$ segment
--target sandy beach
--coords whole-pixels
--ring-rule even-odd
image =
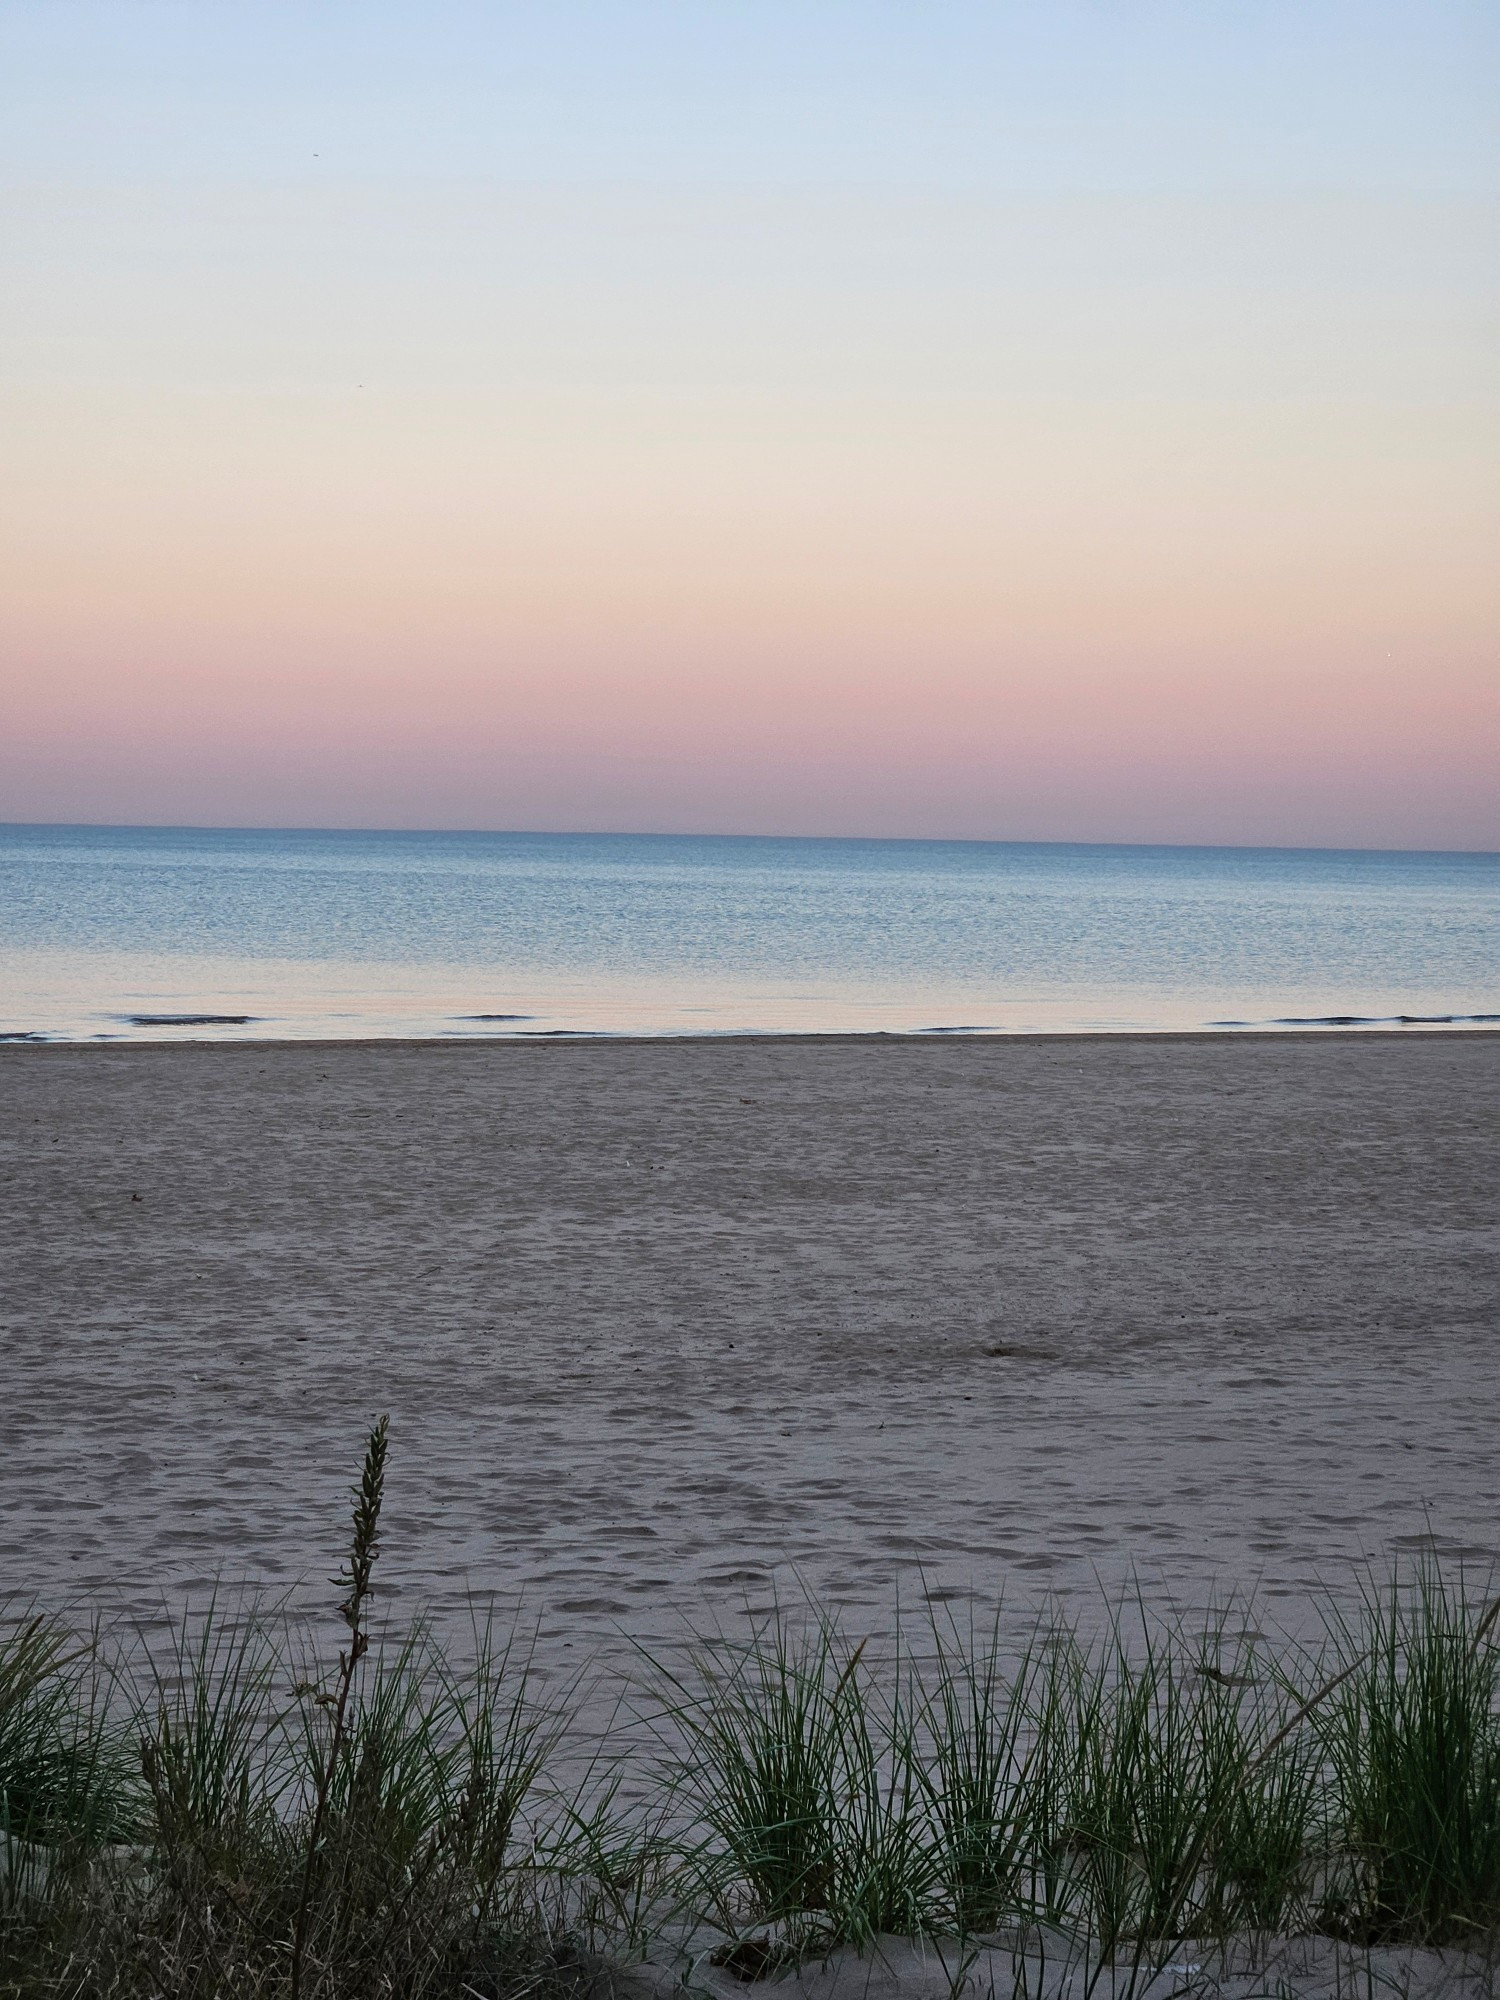
[[[1190,1605],[1256,1583],[1269,1618],[1295,1625],[1320,1582],[1344,1587],[1356,1558],[1434,1541],[1481,1564],[1500,1558],[1493,1474],[1497,1409],[1494,1137],[1500,1040],[1489,1035],[1319,1037],[18,1048],[0,1056],[5,1207],[0,1583],[53,1600],[108,1598],[140,1616],[223,1575],[326,1598],[348,1483],[369,1414],[390,1409],[395,1447],[382,1570],[396,1606],[456,1617],[474,1591],[541,1618],[546,1662],[764,1603],[790,1573],[859,1626],[929,1596],[957,1607],[1083,1600],[1138,1573],[1149,1595]]]

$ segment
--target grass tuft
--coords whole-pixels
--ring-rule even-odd
[[[1427,1557],[1409,1574],[1395,1573],[1381,1586],[1367,1581],[1360,1621],[1335,1626],[1344,1679],[1315,1722],[1331,1773],[1331,1803],[1339,1860],[1324,1911],[1330,1927],[1364,1943],[1413,1938],[1431,1944],[1470,1944],[1495,1928],[1500,1914],[1500,1657],[1493,1605],[1487,1611],[1462,1573],[1447,1577],[1434,1557]]]
[[[22,1846],[42,1846],[58,1855],[86,1857],[128,1833],[136,1810],[128,1750],[107,1719],[108,1675],[101,1665],[97,1632],[82,1640],[33,1609],[13,1609],[0,1619],[0,1831],[8,1856]]]

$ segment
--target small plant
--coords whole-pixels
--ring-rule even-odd
[[[696,1686],[669,1676],[667,1711],[685,1743],[675,1783],[719,1846],[715,1869],[723,1912],[732,1926],[736,1913],[762,1920],[826,1910],[834,1881],[841,1733],[840,1712],[850,1673],[827,1626],[799,1633],[779,1612],[748,1648],[723,1658],[701,1646],[695,1656]]]
[[[174,1629],[165,1656],[152,1656],[152,1692],[136,1719],[141,1768],[150,1799],[152,1836],[160,1863],[171,1873],[242,1873],[246,1850],[273,1836],[290,1777],[281,1748],[274,1694],[281,1665],[275,1634],[254,1603],[227,1604],[215,1596],[201,1616]]]
[[[1393,1574],[1384,1588],[1366,1587],[1361,1625],[1339,1624],[1335,1641],[1345,1661],[1338,1694],[1315,1719],[1332,1777],[1336,1840],[1345,1865],[1332,1887],[1326,1917],[1332,1928],[1363,1944],[1410,1938],[1436,1944],[1467,1944],[1500,1921],[1500,1653],[1496,1643],[1497,1604],[1484,1611],[1473,1599],[1463,1577],[1448,1579],[1430,1557],[1412,1575]]]
[[[736,1966],[742,1958],[766,1970],[835,1943],[868,1941],[883,1931],[923,1929],[932,1870],[911,1704],[901,1691],[899,1665],[893,1692],[880,1700],[864,1669],[865,1642],[851,1647],[831,1619],[796,1622],[778,1608],[745,1648],[698,1647],[693,1680],[660,1672],[667,1721],[675,1736],[673,1792],[708,1839],[692,1856],[717,1920],[737,1937],[752,1925],[774,1924],[775,1932],[728,1948]]]
[[[1035,1899],[1038,1832],[1046,1825],[1046,1750],[1053,1738],[1047,1726],[1036,1727],[1040,1662],[1030,1650],[1008,1674],[1002,1669],[998,1627],[981,1643],[971,1626],[965,1641],[933,1623],[934,1669],[922,1696],[922,1728],[930,1752],[917,1766],[933,1836],[933,1857],[940,1916],[960,1936],[991,1929],[1006,1918],[1029,1913]]]
[[[1307,1868],[1314,1798],[1314,1764],[1284,1695],[1244,1669],[1226,1671],[1176,1634],[1159,1635],[1143,1613],[1134,1641],[1117,1612],[1105,1643],[1090,1652],[1066,1635],[1049,1646],[1045,1672],[1035,1676],[1029,1785],[1036,1915],[1071,1930],[1106,1960],[1127,1946],[1137,1966],[1182,1938],[1224,1936],[1235,1930],[1273,1928],[1284,1922]]]
[[[0,1899],[28,1894],[133,1832],[139,1811],[125,1743],[107,1717],[108,1676],[100,1670],[97,1637],[79,1641],[48,1617],[23,1608],[0,1625]]]
[[[1262,1700],[1234,1704],[1227,1793],[1206,1829],[1206,1864],[1211,1872],[1204,1903],[1202,1928],[1205,1935],[1224,1935],[1235,1931],[1276,1932],[1290,1925],[1305,1894],[1316,1824],[1318,1771],[1315,1745],[1301,1725],[1288,1729],[1286,1709],[1270,1687]]]

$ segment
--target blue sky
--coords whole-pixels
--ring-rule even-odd
[[[698,0],[533,0],[533,4],[319,4],[319,0],[9,2],[0,12],[3,65],[0,172],[28,177],[301,177],[316,152],[325,174],[514,177],[526,182],[598,181],[1095,192],[1374,191],[1439,194],[1495,190],[1500,10],[1445,0],[1159,4],[957,4],[957,0]]]

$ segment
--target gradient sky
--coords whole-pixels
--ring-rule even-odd
[[[1500,396],[1497,364],[1500,16],[1490,0],[1162,0],[659,0],[319,4],[319,0],[0,0],[0,819],[787,832],[1477,848],[1500,846]]]

